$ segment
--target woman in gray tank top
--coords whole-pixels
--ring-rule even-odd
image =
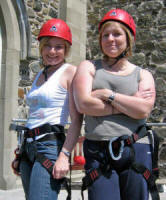
[[[85,132],[84,153],[86,160],[85,170],[87,175],[95,169],[101,172],[99,177],[93,172],[93,183],[88,185],[89,200],[149,200],[149,191],[147,183],[142,175],[131,169],[131,151],[130,147],[124,145],[122,138],[128,137],[140,128],[139,134],[143,136],[133,145],[135,156],[135,161],[140,163],[150,170],[152,169],[151,151],[148,137],[142,137],[147,134],[144,126],[146,118],[148,117],[154,105],[155,99],[155,87],[154,80],[150,72],[139,67],[128,61],[128,57],[132,55],[132,48],[136,35],[136,29],[134,20],[126,11],[119,9],[112,9],[102,19],[99,25],[99,42],[103,56],[103,60],[83,61],[78,67],[74,81],[74,95],[77,108],[79,112],[85,114]],[[114,142],[117,138],[121,138],[117,143],[118,147],[113,146]]]

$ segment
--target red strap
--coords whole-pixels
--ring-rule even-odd
[[[90,174],[91,179],[94,180],[98,177],[98,173],[97,170],[93,170]]]
[[[133,134],[133,138],[135,142],[139,139],[139,135],[135,133]]]
[[[147,170],[143,173],[143,177],[144,176],[146,180],[148,180],[151,174],[149,170]]]
[[[49,168],[53,166],[53,163],[48,159],[47,159],[42,163],[44,167],[48,169]]]

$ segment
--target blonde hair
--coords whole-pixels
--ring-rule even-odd
[[[125,51],[126,52],[125,56],[126,58],[130,56],[132,56],[132,51],[134,43],[134,37],[130,30],[126,26],[119,22],[118,22],[119,24],[121,28],[125,31],[127,40],[127,47]],[[111,25],[115,22],[116,22],[118,21],[109,21],[105,23],[104,23],[101,28],[99,34],[99,42],[101,50],[104,55],[104,58],[108,58],[108,57],[104,52],[102,48],[101,42],[102,38],[102,34],[105,28],[109,26],[110,25]]]
[[[42,50],[44,46],[45,45],[46,45],[51,37],[44,37],[42,38],[41,39],[39,45],[39,51],[41,57]],[[70,42],[68,42],[65,40],[64,39],[65,45],[65,59],[69,54],[71,46],[69,43]]]

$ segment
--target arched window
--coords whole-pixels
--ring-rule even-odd
[[[24,1],[16,0],[14,1],[12,1],[12,3],[15,9],[15,12],[17,16],[18,21],[21,40],[20,39],[21,45],[21,50],[20,52],[21,60],[25,60],[30,56],[31,46],[30,48],[31,42],[31,33],[27,15],[26,8]]]

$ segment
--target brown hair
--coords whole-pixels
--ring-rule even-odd
[[[128,58],[126,57],[132,56],[132,51],[134,43],[134,37],[130,30],[124,25],[122,23],[118,22],[120,24],[120,27],[125,31],[127,40],[127,44],[126,53],[125,57]],[[109,57],[106,55],[105,54],[102,48],[101,42],[102,38],[102,34],[105,28],[110,25],[114,22],[116,22],[118,21],[109,21],[105,23],[104,23],[101,28],[99,34],[99,42],[101,50],[104,55],[105,58]]]

